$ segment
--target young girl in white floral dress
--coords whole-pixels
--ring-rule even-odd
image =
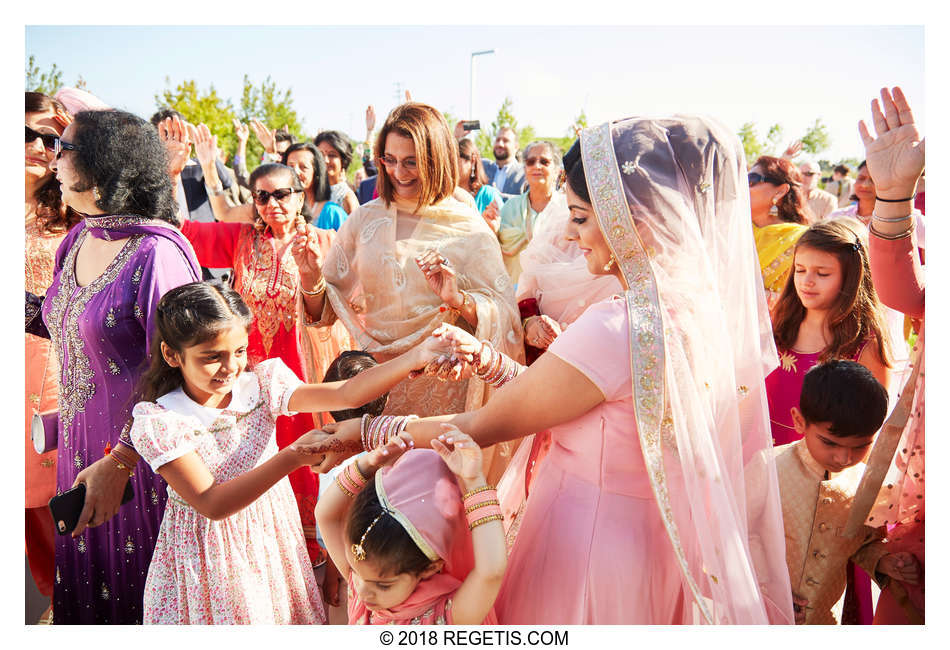
[[[178,624],[325,623],[326,615],[308,557],[297,506],[286,474],[323,459],[298,450],[300,442],[316,442],[323,434],[308,432],[294,445],[278,451],[275,439],[275,420],[278,416],[358,407],[387,390],[439,354],[433,345],[422,345],[347,382],[305,385],[278,359],[269,359],[246,371],[247,329],[253,315],[237,293],[220,282],[197,282],[168,291],[158,304],[151,365],[142,380],[130,435],[139,454],[168,482],[168,503],[146,581],[144,597],[144,624]]]

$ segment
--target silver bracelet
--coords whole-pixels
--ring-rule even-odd
[[[872,219],[874,219],[886,223],[898,223],[914,217],[913,213],[900,217],[891,217],[893,218],[881,217],[872,213]]]

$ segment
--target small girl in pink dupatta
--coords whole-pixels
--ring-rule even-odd
[[[404,432],[347,466],[320,500],[315,513],[330,556],[347,582],[349,590],[348,624],[498,624],[493,607],[502,582],[507,562],[501,514],[495,490],[488,486],[483,473],[481,448],[467,435],[451,425],[444,425],[442,434],[431,443],[434,450],[413,449],[412,437]]]

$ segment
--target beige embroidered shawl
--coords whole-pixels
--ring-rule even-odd
[[[322,268],[328,284],[322,325],[337,318],[344,322],[358,347],[372,353],[380,362],[392,358],[418,344],[443,322],[455,323],[522,363],[524,359],[522,332],[512,284],[504,266],[498,241],[482,218],[470,207],[451,197],[412,214],[414,203],[395,202],[387,206],[380,198],[359,207],[343,224]],[[475,410],[486,402],[492,390],[479,379],[444,383],[430,377],[404,381],[391,392],[386,413],[425,416]],[[455,268],[459,288],[469,293],[475,301],[479,324],[474,328],[446,307],[428,285],[414,258],[428,249],[436,249]],[[486,451],[486,475],[491,482],[499,477],[518,441],[511,441]],[[404,239],[397,239],[397,226]]]

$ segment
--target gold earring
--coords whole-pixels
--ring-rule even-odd
[[[779,212],[777,206],[777,201],[774,197],[771,202],[772,204],[768,212],[769,216],[778,216]]]
[[[98,201],[102,199],[101,194],[98,187],[94,185],[93,190],[93,196],[96,201]]]
[[[611,256],[608,262],[602,267],[604,272],[610,272],[612,269],[616,262],[616,261],[613,256]]]

